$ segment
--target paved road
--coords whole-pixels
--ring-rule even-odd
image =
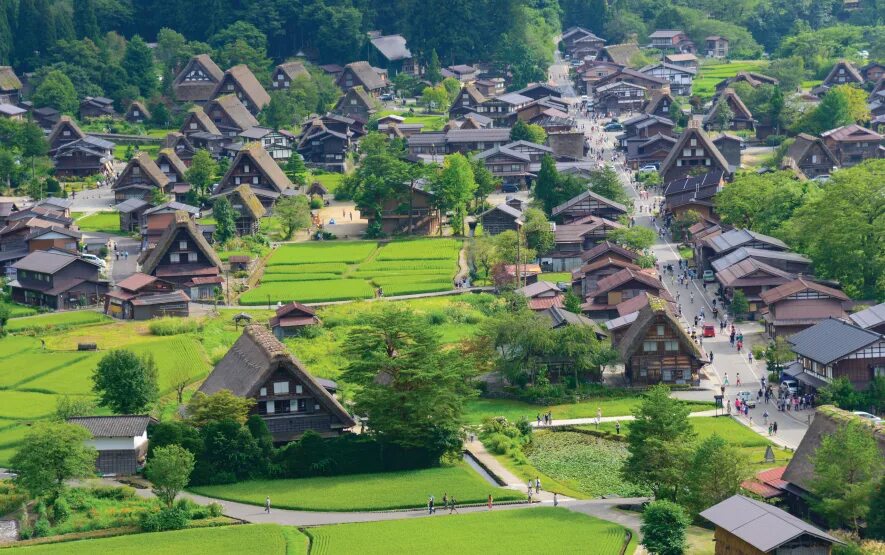
[[[79,192],[72,198],[73,203],[71,209],[72,212],[91,212],[103,210],[108,210],[118,203],[114,199],[114,194],[109,186],[106,186],[91,190]]]

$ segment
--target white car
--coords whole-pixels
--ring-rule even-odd
[[[107,269],[107,265],[106,261],[94,255],[90,254],[82,254],[81,257],[82,259],[95,264],[99,266],[103,269]]]
[[[871,422],[876,425],[882,424],[882,419],[874,415],[867,412],[861,411],[853,411],[853,414],[860,417],[870,421]]]
[[[640,173],[651,172],[657,172],[658,170],[657,166],[656,166],[652,164],[648,164],[640,168],[639,171]]]
[[[798,392],[798,384],[795,380],[791,380],[782,380],[781,387],[785,389],[791,395],[796,395]]]

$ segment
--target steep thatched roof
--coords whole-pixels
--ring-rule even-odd
[[[143,252],[138,261],[142,266],[141,271],[146,274],[151,274],[157,267],[177,236],[179,230],[185,230],[197,247],[212,264],[222,272],[222,262],[215,251],[209,244],[191,219],[190,214],[184,211],[175,211],[174,224],[166,229],[154,248]]]
[[[232,80],[239,88],[257,110],[260,110],[270,102],[270,96],[263,87],[249,68],[244,63],[230,68],[226,71],[224,76],[215,89],[212,96],[216,98],[225,94],[225,86],[227,81]]]
[[[649,295],[647,305],[639,311],[637,317],[617,346],[622,360],[626,361],[641,347],[647,331],[654,322],[658,316],[663,316],[665,323],[671,327],[683,349],[702,362],[708,362],[699,348],[682,327],[680,323],[668,308],[668,303],[663,299]]]
[[[187,168],[184,163],[175,151],[171,148],[164,148],[159,151],[157,161],[158,168],[163,161],[169,164],[176,174],[180,183],[185,182],[185,175]]]
[[[135,166],[139,167],[142,173],[153,185],[162,190],[169,184],[170,180],[160,169],[154,161],[146,152],[140,151],[129,161],[112,188],[116,189],[130,186],[124,178],[130,173]]]
[[[205,105],[204,110],[207,114],[212,114],[215,109],[219,109],[225,113],[228,117],[240,131],[245,131],[260,124],[258,121],[241,101],[234,94],[228,94],[216,98]]]
[[[85,137],[85,134],[71,117],[66,115],[62,115],[50,133],[47,140],[51,148],[59,137],[64,129],[69,129],[72,133],[71,140],[81,139]]]
[[[201,106],[195,106],[190,109],[189,113],[185,118],[182,124],[181,133],[188,134],[189,120],[193,119],[202,127],[204,131],[214,135],[220,135],[222,134],[213,121],[212,121]]]

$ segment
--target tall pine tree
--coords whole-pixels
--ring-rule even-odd
[[[39,29],[48,14],[40,14],[37,9],[36,0],[20,0],[14,45],[15,49],[15,59],[18,65],[22,66],[26,69],[31,69],[31,63],[40,47],[39,40]]]
[[[99,37],[100,32],[95,12],[94,0],[73,0],[73,21],[77,39],[90,38],[95,42]]]
[[[0,64],[5,65],[10,65],[13,51],[12,29],[11,30],[7,15],[7,11],[4,9],[0,9]]]
[[[150,49],[141,37],[137,35],[131,39],[126,48],[126,52],[122,62],[123,69],[125,70],[132,84],[138,87],[140,94],[144,97],[150,97],[154,91],[157,85],[157,77],[154,70],[153,55]]]

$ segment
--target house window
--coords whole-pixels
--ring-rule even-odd
[[[287,413],[291,411],[291,406],[289,400],[281,400],[279,401],[274,401],[275,407],[275,412],[280,413]]]
[[[683,369],[682,372],[682,379],[687,381],[691,379],[691,369]]]
[[[278,81],[282,81],[284,78],[283,74],[279,73],[281,74],[277,74],[277,79]]]
[[[656,332],[658,336],[663,336],[665,327],[664,325],[657,325],[656,328]]]
[[[812,164],[817,164],[818,162],[818,157],[815,153],[813,156],[812,154]]]
[[[235,177],[235,184],[237,185],[241,184],[241,178],[239,177]]]
[[[262,387],[259,392],[259,396],[263,397],[267,396],[267,389],[266,387]]]
[[[303,386],[301,385],[296,385],[295,388],[295,393],[298,394],[302,394],[303,392]]]
[[[259,182],[259,177],[257,176],[253,176],[252,179],[252,183],[257,185]]]
[[[678,342],[676,341],[670,340],[672,341],[665,341],[665,350],[669,352],[673,352],[678,351]]]
[[[177,253],[170,253],[170,262],[173,263],[178,263],[180,260],[179,254]]]
[[[275,402],[273,401],[266,401],[264,403],[266,410],[266,414],[271,414],[275,413]]]
[[[198,261],[198,257],[197,253],[193,252],[189,252],[188,255],[188,262],[196,262]]]
[[[297,411],[300,412],[306,412],[307,409],[306,404],[307,399],[298,399],[297,402]]]
[[[289,81],[285,81],[284,83],[284,87],[288,87],[290,86],[290,82]]]
[[[704,149],[700,148],[698,149],[696,149],[695,154],[697,156],[704,156]]]
[[[66,137],[70,136],[70,130],[65,129],[62,134]]]
[[[657,342],[655,341],[644,341],[643,344],[643,350],[646,352],[653,352],[657,351]]]
[[[179,250],[187,250],[188,246],[187,241],[181,240],[183,241],[179,241]]]
[[[673,373],[672,369],[662,369],[662,381],[666,381],[668,382],[673,380]]]
[[[690,146],[695,147],[693,146],[697,146],[697,139],[693,138],[690,141]]]
[[[246,173],[248,173],[250,172],[250,168],[249,164],[244,164],[244,169],[242,170]]]
[[[350,102],[351,105],[353,106],[357,105],[357,103],[356,99],[351,99]]]
[[[231,91],[235,90],[234,89],[234,85],[229,83],[226,87],[226,90]]]
[[[195,122],[191,122],[189,125],[189,127],[191,130],[195,130],[197,129],[197,125]]]
[[[683,156],[689,157],[690,155],[691,157],[691,149],[687,148],[683,149]]]
[[[289,383],[286,381],[282,382],[274,382],[273,386],[275,395],[285,394],[289,393]]]
[[[643,367],[641,367],[639,371],[639,375],[642,377],[647,377],[648,373],[647,368]]]
[[[510,170],[515,172],[520,170],[520,166],[517,164],[513,164],[510,166]]]

